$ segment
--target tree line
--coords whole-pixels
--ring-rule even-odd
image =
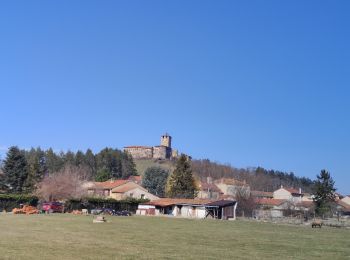
[[[292,172],[289,173],[280,171],[272,170],[268,170],[261,167],[251,168],[236,168],[229,165],[225,165],[213,162],[207,159],[202,160],[192,160],[192,168],[195,174],[204,181],[208,175],[214,179],[227,178],[234,178],[238,180],[245,181],[249,184],[252,190],[270,191],[271,192],[277,189],[282,185],[286,187],[290,187],[301,188],[305,192],[311,192],[314,187],[314,181],[308,178],[304,177],[298,177]]]
[[[33,148],[29,150],[24,150],[14,146],[9,148],[5,159],[1,164],[0,186],[2,191],[10,193],[30,193],[36,189],[37,184],[41,182],[45,176],[52,175],[59,172],[68,167],[76,167],[83,170],[87,180],[105,181],[112,178],[119,179],[125,179],[133,175],[137,175],[136,167],[131,155],[118,149],[106,148],[95,154],[90,148],[85,152],[80,151],[74,152],[70,151],[56,153],[53,149],[43,150],[40,148]]]

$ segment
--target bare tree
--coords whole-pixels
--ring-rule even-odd
[[[252,213],[255,208],[256,208],[256,204],[254,199],[249,192],[248,194],[247,191],[247,190],[243,188],[238,188],[236,191],[236,193],[235,198],[238,204],[237,210],[237,214],[243,217],[252,216]]]
[[[67,166],[63,168],[63,169],[49,175],[45,176],[41,182],[37,186],[36,194],[41,198],[47,201],[64,200],[74,198],[79,198],[83,197],[86,193],[86,189],[83,185],[87,182],[89,175],[89,171],[85,168],[73,166]]]

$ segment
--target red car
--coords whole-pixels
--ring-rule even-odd
[[[46,202],[42,204],[42,209],[46,212],[51,213],[60,212],[58,213],[63,213],[63,204],[59,202]]]

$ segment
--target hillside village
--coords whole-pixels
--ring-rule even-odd
[[[307,213],[311,215],[314,209],[313,197],[312,194],[304,192],[300,189],[281,187],[273,192],[269,192],[250,190],[249,184],[232,179],[225,179],[213,180],[209,178],[207,182],[202,182],[198,183],[199,188],[198,195],[193,199],[182,199],[160,198],[148,192],[142,185],[142,181],[140,175],[126,180],[115,180],[91,183],[88,189],[89,195],[107,198],[111,198],[119,200],[128,198],[145,199],[151,200],[145,204],[140,204],[137,214],[144,215],[168,215],[195,218],[204,218],[209,217],[204,214],[206,205],[213,205],[210,203],[229,203],[232,207],[232,214],[229,214],[225,217],[235,219],[237,214],[236,209],[240,206],[236,199],[237,194],[243,191],[247,197],[252,197],[255,205],[252,211],[252,217],[266,219],[287,217],[300,215],[304,216]],[[345,215],[350,215],[350,195],[344,196],[337,194],[336,198],[337,208]],[[220,212],[216,217],[221,218]],[[189,206],[192,210],[187,210]]]
[[[191,157],[179,153],[172,148],[172,137],[167,133],[161,136],[159,146],[126,146],[123,151],[107,148],[94,155],[89,149],[85,154],[78,151],[76,154],[69,152],[58,155],[51,150],[43,151],[39,148],[24,152],[15,147],[10,149],[1,174],[2,193],[6,194],[21,193],[37,196],[43,201],[59,201],[64,202],[73,199],[94,198],[102,200],[109,200],[125,202],[133,200],[133,213],[140,215],[163,215],[196,218],[236,219],[237,216],[258,219],[275,219],[287,217],[310,218],[315,217],[315,194],[305,190],[301,187],[280,186],[272,190],[268,187],[252,185],[245,179],[254,180],[254,176],[242,175],[243,179],[233,178],[229,170],[226,176],[218,178],[215,172],[220,166],[206,162],[210,167],[205,168],[197,167],[192,177]],[[190,193],[176,193],[172,195],[164,190],[168,188],[170,178],[178,170],[181,159],[187,172],[178,172],[184,178],[191,176],[189,181],[193,183]],[[340,216],[350,216],[350,196],[334,193],[332,214]],[[20,182],[16,179],[9,179],[6,175],[10,174],[19,157],[24,164],[23,172],[28,170],[27,180]],[[150,190],[149,182],[158,187]],[[163,174],[161,183],[158,174]],[[206,175],[200,175],[201,170]],[[257,190],[253,187],[263,187]]]
[[[196,178],[196,185],[198,190],[195,198],[191,199],[161,198],[147,191],[142,185],[142,176],[132,176],[127,180],[112,180],[104,182],[100,182],[90,183],[89,190],[90,195],[116,199],[136,198],[137,199],[147,199],[151,201],[145,204],[140,204],[136,214],[145,215],[166,215],[201,218],[212,217],[218,218],[235,219],[237,214],[236,210],[241,208],[240,202],[243,204],[249,204],[247,212],[243,210],[239,210],[241,216],[245,214],[248,217],[269,219],[274,218],[280,218],[294,216],[303,216],[311,217],[315,209],[315,206],[313,201],[314,195],[299,188],[281,186],[276,190],[269,192],[257,190],[252,190],[249,183],[232,178],[224,178],[214,179],[208,176],[203,182],[203,178]],[[168,134],[161,135],[161,142],[160,146],[149,147],[145,146],[130,146],[124,147],[124,151],[130,153],[135,160],[155,159],[160,160],[168,160],[177,158],[178,154],[173,151],[171,147],[171,143],[172,137]],[[350,215],[350,196],[343,196],[337,193],[335,195],[336,209],[343,215]],[[221,205],[220,210],[225,209],[215,214],[211,211],[214,202]],[[243,205],[243,209],[247,209],[247,205]],[[163,148],[163,153],[157,152]],[[227,210],[231,213],[224,215]],[[221,206],[228,204],[226,207]]]

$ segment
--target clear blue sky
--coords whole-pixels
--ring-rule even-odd
[[[106,146],[121,148],[126,145],[155,145],[159,143],[159,136],[166,131],[172,135],[174,147],[196,158],[206,158],[239,167],[257,166],[293,172],[297,175],[313,178],[324,168],[330,171],[340,192],[350,193],[350,1],[207,1],[6,1],[0,2],[0,109],[1,113],[0,136],[1,150],[14,144],[26,149],[32,146],[52,147],[56,150],[74,150],[92,148],[95,152]]]

